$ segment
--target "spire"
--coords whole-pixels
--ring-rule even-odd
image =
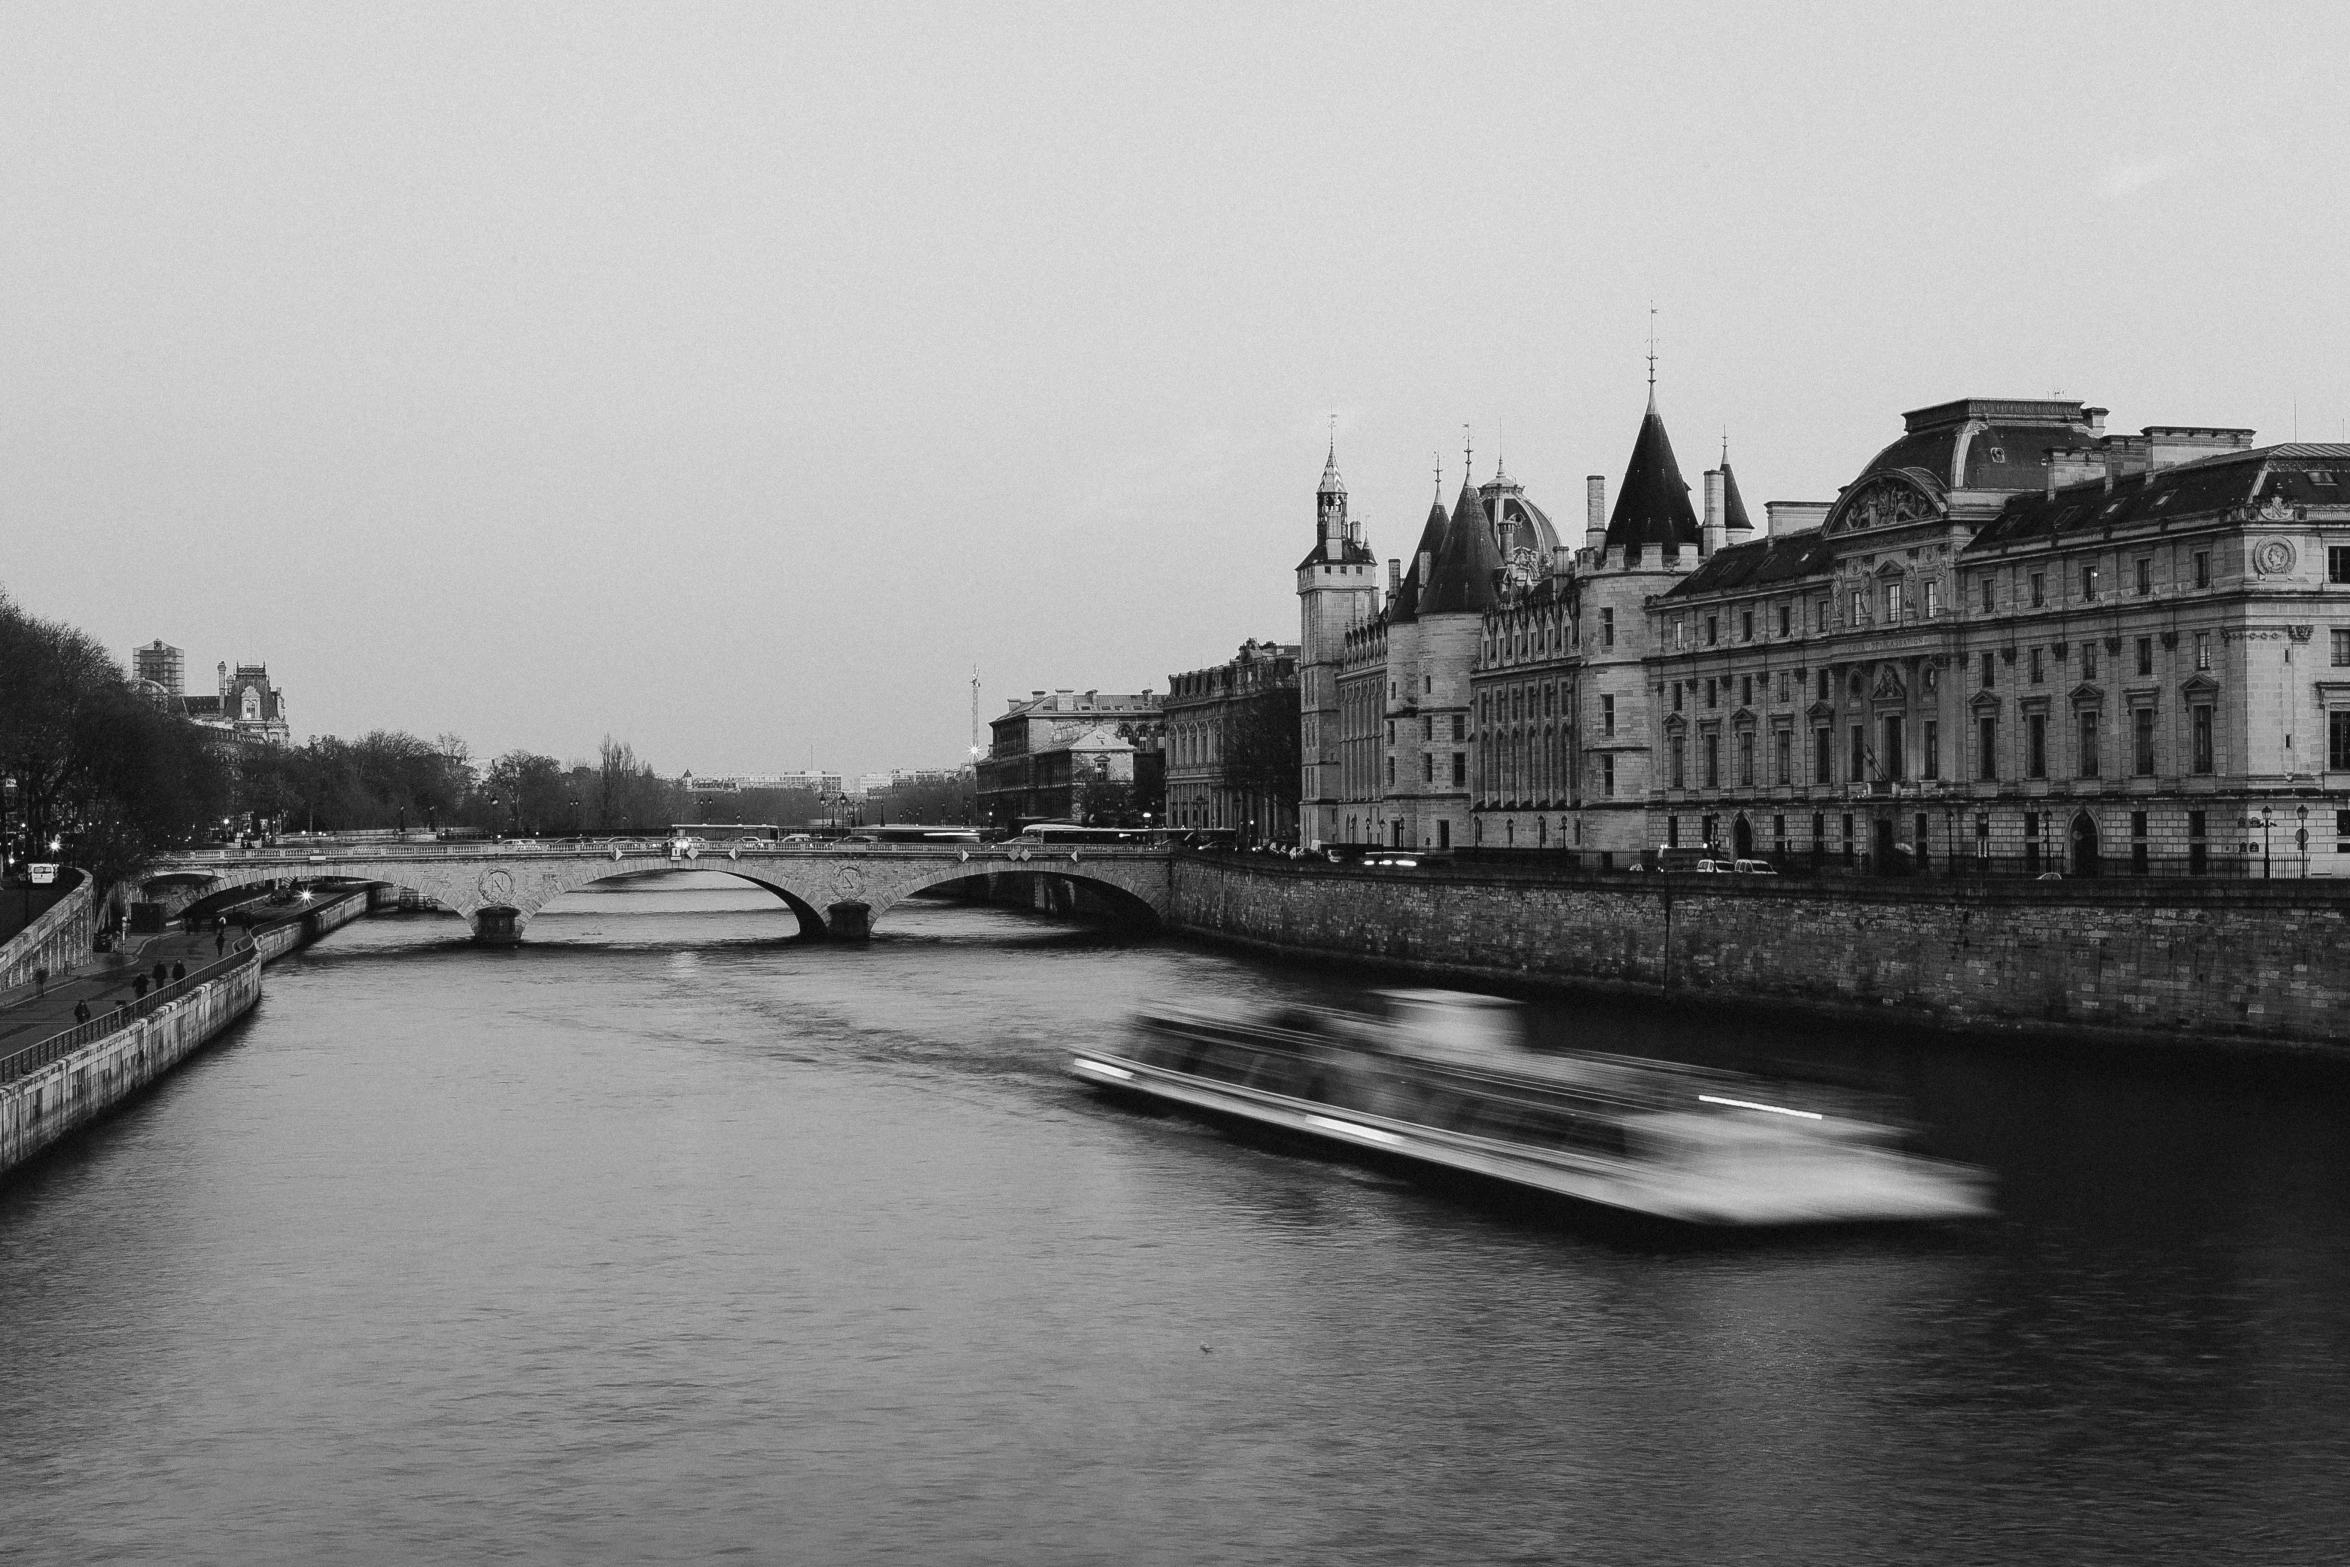
[[[1648,371],[1648,397],[1647,412],[1653,416],[1656,412],[1656,322],[1657,312],[1652,300],[1649,312],[1650,319],[1647,356]]]
[[[1344,495],[1346,491],[1335,465],[1335,430],[1338,416],[1332,413],[1330,420],[1329,450],[1325,470],[1318,489],[1320,495]]]
[[[1416,610],[1417,615],[1480,613],[1494,605],[1502,560],[1486,522],[1481,497],[1465,478],[1431,576],[1420,592]]]
[[[1427,520],[1396,595],[1390,617],[1394,622],[1416,619],[1425,584],[1422,561],[1434,562],[1444,551],[1449,530],[1447,515],[1440,497],[1432,506]]]
[[[1727,531],[1735,542],[1737,535],[1752,532],[1754,526],[1746,509],[1733,471],[1727,457],[1725,440],[1724,455],[1720,468],[1724,484],[1724,516]]]
[[[1652,382],[1650,401],[1624,474],[1606,536],[1606,547],[1697,545],[1703,537],[1663,422],[1655,407]]]

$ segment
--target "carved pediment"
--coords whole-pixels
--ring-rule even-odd
[[[1872,693],[1872,701],[1906,701],[1907,691],[1896,667],[1889,664],[1880,668]]]
[[[2105,698],[2103,690],[2095,684],[2084,682],[2075,687],[2070,694],[2070,700],[2076,706],[2092,706],[2102,704]]]
[[[1684,733],[1687,727],[1687,722],[1683,715],[1676,713],[1667,717],[1663,725],[1669,734],[1678,735]]]
[[[1809,719],[1824,721],[1831,720],[1835,717],[1835,709],[1832,704],[1825,702],[1814,702],[1804,712]]]
[[[1852,488],[1838,501],[1825,528],[1831,534],[1890,527],[1909,522],[1934,519],[1942,514],[1942,506],[1922,485],[1902,473],[1881,473]]]
[[[2220,688],[2218,682],[2210,674],[2199,672],[2183,683],[2181,689],[2182,695],[2190,701],[2216,699]]]
[[[1757,714],[1750,709],[1742,707],[1730,714],[1730,721],[1733,727],[1754,727],[1757,721]]]
[[[2001,706],[2001,700],[1993,691],[1981,690],[1969,702],[1969,707],[1979,713],[1995,712]]]

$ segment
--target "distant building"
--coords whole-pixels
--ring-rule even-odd
[[[194,722],[230,735],[240,743],[284,746],[290,743],[290,722],[282,691],[271,685],[266,664],[239,664],[232,673],[226,661],[218,664],[218,696],[183,696],[180,707]]]
[[[159,639],[146,646],[134,649],[132,663],[134,679],[144,682],[152,682],[163,698],[175,702],[184,697],[184,653],[180,648],[169,645]]]
[[[844,775],[812,770],[782,773],[749,775],[717,775],[697,776],[689,771],[682,776],[688,792],[700,793],[733,794],[755,790],[780,791],[800,791],[828,795],[838,795],[844,792]]]
[[[1285,785],[1297,779],[1298,758],[1300,645],[1250,640],[1226,664],[1173,676],[1164,708],[1166,727],[1166,823],[1172,827],[1233,829],[1250,841],[1294,839],[1298,826],[1298,806]]]
[[[1123,695],[1063,690],[1012,700],[1008,711],[990,722],[992,746],[977,768],[980,809],[983,821],[1007,832],[1038,820],[1084,820],[1088,815],[1139,815],[1144,809],[1156,814],[1163,781],[1164,715],[1160,699],[1151,692]]]

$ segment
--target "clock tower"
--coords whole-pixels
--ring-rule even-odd
[[[1302,604],[1299,667],[1302,769],[1299,820],[1300,841],[1308,846],[1337,838],[1339,789],[1337,676],[1346,633],[1377,612],[1376,561],[1349,516],[1346,490],[1336,468],[1334,440],[1316,496],[1316,536],[1314,548],[1297,567],[1297,590]]]

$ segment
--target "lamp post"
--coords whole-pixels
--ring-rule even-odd
[[[2296,815],[2300,824],[2297,829],[2297,849],[2300,856],[2300,875],[2304,880],[2307,876],[2309,857],[2309,832],[2307,826],[2310,808],[2304,803],[2296,806]]]
[[[2272,812],[2269,806],[2263,805],[2261,813],[2261,823],[2263,831],[2263,879],[2270,879],[2272,873],[2271,848],[2271,836]]]

